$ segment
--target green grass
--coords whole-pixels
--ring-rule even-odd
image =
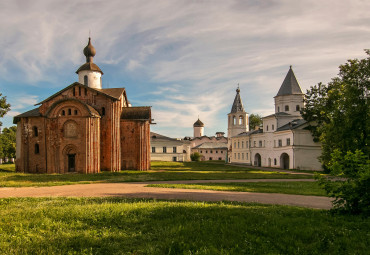
[[[177,202],[114,198],[13,198],[9,199],[0,199],[0,254],[155,254],[354,254],[368,254],[370,221],[359,217],[351,216],[333,216],[327,211],[285,206],[222,202]]]
[[[106,182],[126,182],[149,181],[172,180],[204,180],[227,179],[259,179],[312,178],[310,175],[298,174],[291,174],[275,171],[267,171],[251,169],[246,167],[240,167],[227,165],[221,162],[152,162],[152,169],[149,171],[131,171],[109,172],[103,172],[96,174],[26,174],[14,172],[14,164],[8,164],[0,165],[0,187],[15,187],[38,186],[49,186]]]
[[[146,186],[151,187],[171,188],[192,189],[213,190],[220,191],[250,192],[273,193],[291,194],[302,195],[327,196],[325,190],[320,187],[317,182],[268,182],[248,183],[208,183],[186,184],[151,184]]]

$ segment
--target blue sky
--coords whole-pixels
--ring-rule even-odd
[[[152,105],[152,114],[157,124],[152,126],[152,131],[173,137],[192,136],[192,125],[199,117],[205,124],[205,135],[214,135],[216,131],[227,131],[227,115],[230,111],[238,82],[246,112],[266,115],[273,112],[273,100],[291,64],[304,92],[311,86],[321,82],[327,82],[338,74],[338,66],[351,58],[362,58],[366,56],[363,49],[370,48],[370,1],[352,0],[332,1],[296,0],[192,1],[159,0],[151,1],[128,0],[92,1],[55,1],[47,0],[41,1],[1,0],[0,5],[0,91],[12,105],[12,109],[2,120],[4,126],[11,126],[13,116],[34,108],[34,105],[77,80],[75,72],[85,61],[82,51],[86,45],[91,30],[92,42],[97,52],[94,61],[103,71],[103,88],[124,87],[133,106]]]

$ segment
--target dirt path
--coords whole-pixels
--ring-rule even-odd
[[[66,185],[62,186],[44,187],[5,188],[0,189],[0,198],[11,197],[54,197],[58,196],[73,197],[96,197],[119,196],[131,198],[144,198],[167,199],[189,200],[202,201],[226,201],[255,202],[269,204],[274,204],[289,205],[321,209],[329,209],[332,207],[330,198],[325,197],[294,195],[270,193],[234,192],[205,190],[179,189],[144,187],[148,184],[171,183],[178,183],[231,182],[270,182],[293,181],[314,181],[310,179],[252,179],[248,180],[203,180],[181,181],[168,181],[125,183],[108,183],[86,184]]]

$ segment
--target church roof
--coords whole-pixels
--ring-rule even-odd
[[[291,114],[284,112],[276,112],[278,113],[271,114],[267,116],[261,117],[264,118],[272,117],[275,116],[273,117],[286,116],[291,116]]]
[[[93,58],[96,54],[96,51],[94,47],[91,43],[91,38],[89,37],[88,45],[84,48],[83,52],[86,58],[86,63],[81,66],[80,67],[76,72],[77,73],[78,73],[83,70],[97,71],[103,74],[103,73],[99,67],[95,64],[93,62]]]
[[[199,117],[198,119],[193,125],[193,127],[204,127],[204,123],[201,121],[200,121]]]
[[[303,94],[299,84],[292,69],[292,66],[290,66],[290,68],[279,90],[276,96],[290,95],[295,94]]]
[[[20,118],[25,117],[37,117],[41,116],[40,112],[39,111],[39,107],[31,110],[18,115],[13,118],[13,124],[15,124],[20,121]]]
[[[307,123],[307,121],[303,119],[298,119],[294,120],[278,128],[276,131],[280,131],[296,129],[301,126]]]
[[[36,104],[37,105],[39,105],[50,100],[51,99],[55,97],[74,86],[80,86],[89,90],[95,91],[100,94],[104,95],[115,100],[119,100],[120,96],[125,92],[125,88],[116,88],[102,89],[98,89],[89,87],[77,82],[74,82],[74,83],[68,86],[63,89],[52,95],[46,99]]]
[[[83,70],[88,70],[101,72],[99,73],[103,74],[102,70],[94,63],[90,62],[88,62],[80,66],[78,70],[75,72],[78,73]]]
[[[240,95],[240,91],[239,86],[236,91],[237,93],[234,100],[231,110],[230,114],[231,113],[242,112],[245,112],[244,108]]]
[[[179,140],[175,138],[171,138],[154,132],[150,132],[150,138],[156,140],[168,141],[177,142],[180,144],[183,144],[183,141]]]
[[[147,120],[151,121],[151,107],[149,106],[143,106],[141,107],[124,107],[122,108],[121,119],[132,120]]]

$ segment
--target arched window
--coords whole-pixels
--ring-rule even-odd
[[[280,107],[278,105],[278,110],[276,111],[280,112]]]
[[[236,125],[236,118],[237,117],[233,116],[233,125]]]
[[[71,115],[72,114],[71,109],[68,109],[68,115]]]
[[[74,115],[77,115],[78,113],[78,111],[76,110],[74,110]]]
[[[300,106],[298,105],[296,105],[296,111],[300,111]]]
[[[65,116],[65,110],[62,110],[62,115]]]
[[[275,157],[274,161],[274,165],[277,165],[277,161]]]
[[[287,104],[285,107],[285,111],[289,111],[289,106]]]
[[[102,116],[105,116],[105,107],[102,107]]]
[[[239,116],[239,125],[242,125],[243,123],[243,116]]]
[[[84,85],[88,86],[88,77],[86,74],[84,77]]]
[[[35,125],[33,128],[35,138],[36,137],[38,137],[38,129]]]
[[[266,127],[266,131],[270,130],[269,129],[267,124]]]
[[[274,125],[272,125],[272,130],[274,130]]]
[[[79,96],[81,96],[81,87],[79,87]]]
[[[35,146],[35,154],[39,154],[39,144],[36,143]]]

